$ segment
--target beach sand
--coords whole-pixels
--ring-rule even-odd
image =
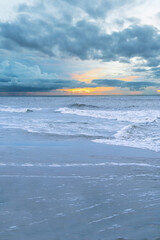
[[[26,135],[22,142],[17,139],[15,133],[10,136],[10,140],[4,135],[0,147],[0,207],[1,211],[0,218],[0,240],[7,240],[111,240],[120,239],[139,240],[143,239],[154,240],[160,237],[160,164],[159,153],[147,150],[123,147],[94,143],[87,140],[79,139],[66,140],[41,137]]]

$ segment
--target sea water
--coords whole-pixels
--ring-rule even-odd
[[[85,96],[77,97],[0,97],[0,104],[0,236],[2,240],[111,240],[158,240],[160,236],[160,210],[160,136],[159,132],[160,114],[160,96]]]
[[[26,133],[43,134],[50,135],[54,138],[58,137],[67,138],[86,138],[90,141],[93,141],[102,144],[107,144],[132,147],[156,151],[160,151],[160,96],[82,96],[78,97],[74,96],[70,96],[66,97],[0,97],[0,129],[7,129],[6,135],[10,133],[11,129],[18,129]]]

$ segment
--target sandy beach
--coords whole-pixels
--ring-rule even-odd
[[[13,130],[9,141],[5,134],[1,136],[0,153],[0,206],[1,210],[0,221],[0,239],[7,240],[47,240],[79,240],[98,239],[105,240],[126,239],[131,240],[152,239],[156,239],[160,236],[159,225],[160,194],[159,187],[160,178],[159,173],[160,169],[159,158],[159,153],[147,150],[94,143],[83,139],[72,139],[68,140],[45,138],[44,136],[30,135],[23,136],[23,142],[20,141],[20,134]]]

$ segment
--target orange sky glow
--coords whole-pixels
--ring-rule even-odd
[[[72,78],[72,79],[80,81],[80,82],[91,83],[92,80],[94,79],[98,79],[106,75],[105,73],[102,73],[102,70],[104,69],[100,68],[96,68],[94,69],[93,69],[89,71],[82,74],[77,74],[75,73],[71,74]]]
[[[117,88],[113,87],[96,87],[94,88],[91,87],[87,88],[81,88],[65,89],[60,89],[56,91],[63,92],[67,92],[68,94],[72,93],[70,94],[78,94],[82,95],[80,94],[87,95],[94,95],[92,94],[96,95],[107,94],[107,92],[110,92],[115,90]]]

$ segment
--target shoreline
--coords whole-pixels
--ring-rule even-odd
[[[48,134],[42,135],[44,134],[32,133],[26,133],[21,130],[17,131],[17,128],[16,131],[12,131],[10,137],[3,135],[0,140],[0,148],[3,147],[13,147],[17,148],[21,146],[26,147],[32,146],[39,147],[51,147],[58,146],[60,147],[65,145],[72,149],[72,145],[75,151],[75,149],[77,149],[77,151],[81,151],[83,147],[85,149],[85,153],[86,155],[88,150],[89,151],[88,155],[89,154],[93,151],[94,153],[98,151],[98,152],[102,152],[106,154],[110,153],[108,154],[119,156],[119,154],[123,154],[125,156],[130,156],[151,157],[156,158],[160,157],[160,152],[157,152],[153,150],[125,146],[102,143],[98,143],[93,140],[86,138],[77,137],[59,136],[55,136]],[[18,132],[17,137],[15,134],[16,132]],[[23,141],[21,141],[21,138],[23,138]]]
[[[159,153],[149,150],[95,143],[85,139],[71,139],[65,140],[34,134],[24,134],[24,132],[15,130],[10,136],[2,135],[0,143],[0,174],[1,192],[0,199],[1,211],[0,222],[2,223],[0,227],[0,238],[7,240],[14,239],[19,239],[28,240],[28,235],[31,240],[44,240],[48,239],[71,240],[69,239],[80,240],[96,239],[106,240],[106,236],[111,240],[116,240],[120,239],[129,240],[143,240],[141,239],[156,240],[159,236],[159,217],[158,213],[160,208],[159,175],[160,166],[159,157]]]

